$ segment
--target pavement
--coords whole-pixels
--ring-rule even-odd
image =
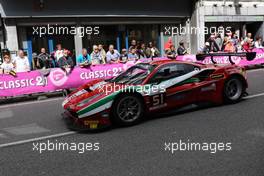
[[[78,133],[67,129],[60,115],[63,111],[61,105],[63,97],[51,98],[39,101],[29,101],[20,103],[3,105],[0,106],[0,176],[85,176],[178,176],[221,176],[225,175],[236,176],[264,176],[264,75],[264,69],[248,70],[249,96],[238,104],[204,108],[152,118],[136,126],[125,128],[114,128],[104,132],[96,133]],[[179,141],[201,143],[230,143],[232,149],[213,152],[200,150],[192,151],[174,151],[166,150],[166,144],[179,143]],[[60,142],[69,144],[92,143],[92,150],[87,150],[83,153],[75,150],[45,151],[41,153],[33,147],[38,143],[47,143],[49,142],[56,143]],[[99,145],[99,151],[94,145]]]

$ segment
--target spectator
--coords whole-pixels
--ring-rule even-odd
[[[263,48],[262,43],[263,45],[262,41],[262,38],[261,37],[257,37],[255,42],[254,45],[255,48]]]
[[[3,62],[1,66],[0,67],[3,73],[6,74],[10,74],[10,72],[14,70],[14,64],[13,64],[11,59],[10,56],[11,55],[5,54],[3,58]]]
[[[114,49],[114,45],[110,45],[109,47],[109,51],[107,52],[106,57],[107,63],[116,63],[118,62],[120,57],[120,53],[116,50]]]
[[[218,45],[215,40],[215,35],[211,35],[209,39],[208,40],[208,41],[210,45],[210,52],[216,52],[220,51],[220,49]]]
[[[251,51],[253,48],[252,41],[254,41],[250,38],[248,36],[246,41],[245,39],[244,42],[242,46],[243,50],[247,52],[251,52]]]
[[[126,49],[124,49],[126,48],[122,49],[120,57],[120,62],[122,63],[126,63],[128,60],[128,54]]]
[[[158,49],[154,46],[152,42],[149,42],[149,44],[146,50],[146,56],[149,58],[153,58],[161,56],[160,55],[160,53]]]
[[[41,48],[40,54],[37,56],[37,62],[36,64],[37,68],[42,69],[49,68],[50,66],[50,59],[49,61],[50,56],[47,52],[46,54],[46,50],[45,48]]]
[[[55,52],[54,50],[51,54],[50,52],[50,68],[54,68],[58,67],[56,58],[55,57]]]
[[[183,55],[187,54],[187,51],[184,45],[184,42],[180,42],[179,45],[178,49],[177,50],[177,54],[179,55]]]
[[[63,56],[59,58],[61,59],[58,60],[58,66],[68,74],[69,74],[71,70],[74,66],[73,60],[72,59],[69,55],[69,51],[65,49],[63,51]]]
[[[170,59],[176,59],[177,53],[176,49],[174,45],[171,45],[170,48],[165,51],[166,57],[168,57]]]
[[[198,54],[209,54],[210,52],[210,43],[208,42],[206,42],[204,47],[200,48],[200,51],[199,49]]]
[[[99,44],[98,48],[100,53],[102,57],[102,63],[105,64],[106,62],[105,58],[106,60],[106,53],[104,49],[102,44]]]
[[[18,52],[18,56],[16,57],[14,61],[16,72],[25,72],[30,71],[30,66],[28,58],[24,55],[24,51],[23,50],[19,50]]]
[[[233,44],[231,39],[230,39],[228,40],[227,41],[225,47],[224,52],[232,53],[236,52],[236,48],[235,48],[234,44]]]
[[[55,60],[58,62],[59,59],[64,56],[64,50],[62,48],[61,44],[57,44],[56,47],[56,49],[54,55]]]
[[[130,53],[132,49],[136,49],[137,45],[137,41],[136,40],[132,40],[131,42],[131,46],[129,47],[129,51]]]
[[[225,35],[223,42],[221,50],[222,51],[224,52],[225,48],[225,47],[227,44],[229,40],[230,39],[226,36]]]
[[[130,53],[128,55],[128,61],[132,61],[136,62],[139,58],[137,54],[136,53],[136,49],[134,48],[132,48]]]
[[[244,42],[248,42],[248,39],[252,39],[252,33],[247,33],[247,35],[244,40]]]
[[[144,43],[141,43],[140,47],[137,49],[137,52],[140,59],[142,58],[146,58],[146,47]]]
[[[239,51],[238,50],[239,41],[238,37],[235,33],[233,34],[232,35],[231,41],[233,45],[235,48],[235,52]]]
[[[88,65],[90,62],[90,55],[88,53],[86,48],[83,48],[82,50],[82,54],[80,54],[77,58],[77,66],[83,67],[84,66]]]
[[[218,32],[216,35],[215,41],[218,46],[219,49],[223,48],[222,47],[223,41],[220,34]]]
[[[100,52],[99,53],[99,49],[97,45],[94,45],[93,48],[93,52],[91,54],[91,61],[92,65],[97,65],[102,63],[103,58]]]

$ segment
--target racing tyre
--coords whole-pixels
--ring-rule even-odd
[[[231,77],[225,82],[224,89],[224,99],[226,103],[237,103],[242,97],[245,91],[245,87],[241,78],[237,77]]]
[[[112,119],[114,123],[115,124],[119,126],[129,126],[137,124],[143,119],[144,113],[144,104],[142,98],[139,96],[131,94],[124,94],[117,98],[114,102],[112,108],[113,109],[112,114],[113,115]]]

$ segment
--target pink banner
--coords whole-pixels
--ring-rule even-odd
[[[264,63],[264,49],[255,49],[252,51],[257,53],[257,54],[255,59],[251,61],[247,61],[246,58],[244,58],[233,56],[232,59],[235,64],[242,66],[246,66],[262,64]],[[186,55],[182,56],[179,56],[178,55],[177,60],[185,61],[196,62],[201,62],[205,64],[212,64],[211,58],[209,57],[205,58],[205,60],[201,61],[197,61],[195,55]],[[218,57],[214,57],[214,61],[215,61],[219,64],[230,64],[228,56],[216,56]]]
[[[83,68],[75,67],[72,72],[68,75],[62,70],[59,68],[55,69],[51,69],[50,74],[46,77],[41,75],[40,71],[34,71],[22,73],[17,73],[17,78],[10,75],[0,75],[0,96],[5,96],[5,97],[36,93],[46,92],[53,91],[70,88],[76,88],[88,82],[98,78],[110,78],[117,75],[120,72],[127,69],[127,67],[133,65],[132,63],[128,64],[111,64],[92,66],[88,68]]]

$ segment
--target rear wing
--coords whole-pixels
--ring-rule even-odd
[[[197,61],[202,61],[206,59],[204,58],[210,57],[213,64],[217,64],[217,63],[214,59],[214,57],[224,56],[228,56],[229,60],[229,62],[233,65],[235,64],[232,59],[232,56],[241,57],[245,58],[249,61],[250,61],[254,60],[256,56],[256,52],[243,52],[239,53],[217,53],[201,54],[197,54],[196,57]]]

